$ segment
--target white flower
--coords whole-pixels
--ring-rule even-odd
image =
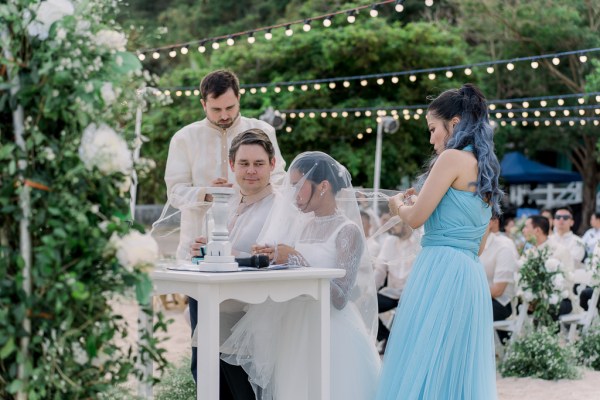
[[[65,39],[67,35],[67,31],[62,27],[57,29],[56,34],[57,39],[61,40]]]
[[[91,170],[96,166],[103,174],[111,174],[117,172],[128,174],[132,167],[132,155],[128,148],[126,141],[111,128],[105,124],[97,125],[92,123],[84,130],[79,151],[80,158],[87,168]]]
[[[154,263],[158,260],[159,252],[158,244],[150,234],[143,234],[137,231],[132,231],[120,239],[115,233],[111,238],[110,242],[116,249],[116,256],[120,264],[129,271],[131,272],[136,268],[146,269],[150,266],[154,267]]]
[[[568,298],[569,296],[569,291],[567,290],[563,290],[561,293],[561,297],[564,298]]]
[[[124,178],[121,182],[116,185],[119,190],[120,195],[122,196],[129,191],[132,184],[132,181],[131,176],[128,175],[124,177]]]
[[[89,358],[86,350],[82,347],[80,343],[76,342],[72,342],[71,347],[74,361],[78,364],[80,365],[84,365],[88,363],[89,362]]]
[[[104,82],[101,88],[101,96],[103,100],[106,105],[110,105],[115,101],[117,96],[116,95],[111,82]]]
[[[558,295],[554,293],[553,293],[549,298],[548,300],[550,304],[554,305],[558,304],[559,300],[560,300]]]
[[[551,272],[555,272],[557,271],[560,264],[560,262],[558,259],[554,258],[548,258],[545,263],[545,267],[547,271]]]
[[[97,214],[99,211],[99,206],[98,204],[94,204],[90,207],[90,211],[94,214]]]
[[[523,296],[527,302],[532,301],[534,298],[534,296],[532,292],[528,290],[526,290],[523,292]]]
[[[106,221],[101,221],[98,225],[99,228],[102,232],[106,232],[108,228],[109,222],[109,221],[104,220]]]
[[[84,87],[84,89],[86,93],[90,93],[94,90],[94,86],[91,82],[87,82]]]
[[[127,40],[124,34],[113,30],[104,29],[97,32],[93,40],[99,46],[103,46],[113,50],[120,51],[125,51],[125,47],[127,43]]]
[[[562,274],[555,274],[551,279],[552,283],[556,290],[561,290],[563,289],[565,280]]]
[[[56,156],[52,148],[48,147],[44,147],[43,152],[44,158],[49,161],[53,161],[56,157]]]
[[[47,39],[51,27],[53,23],[60,20],[65,16],[74,14],[74,7],[70,0],[47,0],[41,2],[36,12],[36,16],[34,20],[28,24],[27,28],[30,35],[34,37],[38,37],[41,41]]]

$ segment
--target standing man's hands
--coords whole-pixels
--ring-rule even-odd
[[[233,187],[233,184],[228,182],[227,178],[220,177],[215,179],[211,182],[211,187]],[[212,202],[213,201],[213,197],[212,195],[207,193],[206,195],[205,193],[204,201],[208,202]]]

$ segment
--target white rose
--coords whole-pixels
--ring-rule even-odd
[[[545,267],[547,271],[551,272],[555,272],[557,271],[560,264],[560,261],[555,258],[548,258],[545,263]]]
[[[534,298],[534,296],[532,292],[528,290],[527,290],[523,292],[523,296],[527,302],[532,301]]]
[[[116,250],[116,256],[120,264],[130,272],[136,267],[146,269],[158,260],[159,252],[158,244],[150,234],[143,234],[137,231],[132,231],[122,238],[110,239],[115,246]]]
[[[555,274],[551,279],[552,283],[556,290],[561,290],[563,289],[565,280],[562,274]]]
[[[132,182],[131,176],[128,175],[124,177],[124,179],[118,185],[117,183],[117,187],[119,190],[120,195],[122,196],[127,193],[130,189]]]
[[[41,41],[47,39],[51,27],[53,23],[60,20],[65,16],[74,14],[74,7],[70,0],[47,0],[41,2],[36,12],[36,15],[34,20],[28,24],[27,28],[30,35],[34,37],[38,37]]]
[[[107,105],[111,105],[116,99],[116,95],[111,82],[104,82],[101,88],[101,96],[106,106]]]
[[[558,300],[560,300],[558,295],[553,293],[549,298],[548,300],[550,304],[555,305],[560,301]]]
[[[103,46],[113,50],[120,51],[125,51],[125,47],[127,43],[127,39],[123,33],[112,30],[104,29],[97,32],[93,40],[99,46]]]
[[[86,350],[82,347],[80,343],[76,342],[72,342],[71,346],[73,357],[75,362],[80,365],[84,365],[88,363],[89,362],[89,358]]]
[[[563,290],[561,293],[561,297],[564,298],[568,298],[569,296],[569,291],[567,290]]]
[[[111,174],[117,172],[128,174],[131,170],[133,164],[131,152],[129,150],[126,141],[111,128],[104,124],[98,126],[92,122],[84,131],[79,149],[79,157],[88,169],[96,167],[104,174]]]
[[[45,160],[52,161],[56,158],[56,156],[52,148],[48,147],[44,147],[43,152]]]
[[[94,204],[90,207],[90,211],[94,214],[97,214],[99,211],[99,206],[98,204]]]

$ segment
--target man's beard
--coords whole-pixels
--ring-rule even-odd
[[[231,120],[227,120],[230,122],[225,123],[221,123],[218,121],[214,121],[209,119],[210,122],[222,129],[226,129],[230,128],[237,119],[239,117],[240,113],[238,112]]]

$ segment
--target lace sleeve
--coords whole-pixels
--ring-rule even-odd
[[[356,281],[359,266],[364,249],[364,242],[358,227],[353,224],[349,224],[341,229],[336,239],[336,251],[337,267],[346,270],[346,276],[331,280],[331,301],[335,308],[340,310],[345,307],[349,299],[351,291]]]

